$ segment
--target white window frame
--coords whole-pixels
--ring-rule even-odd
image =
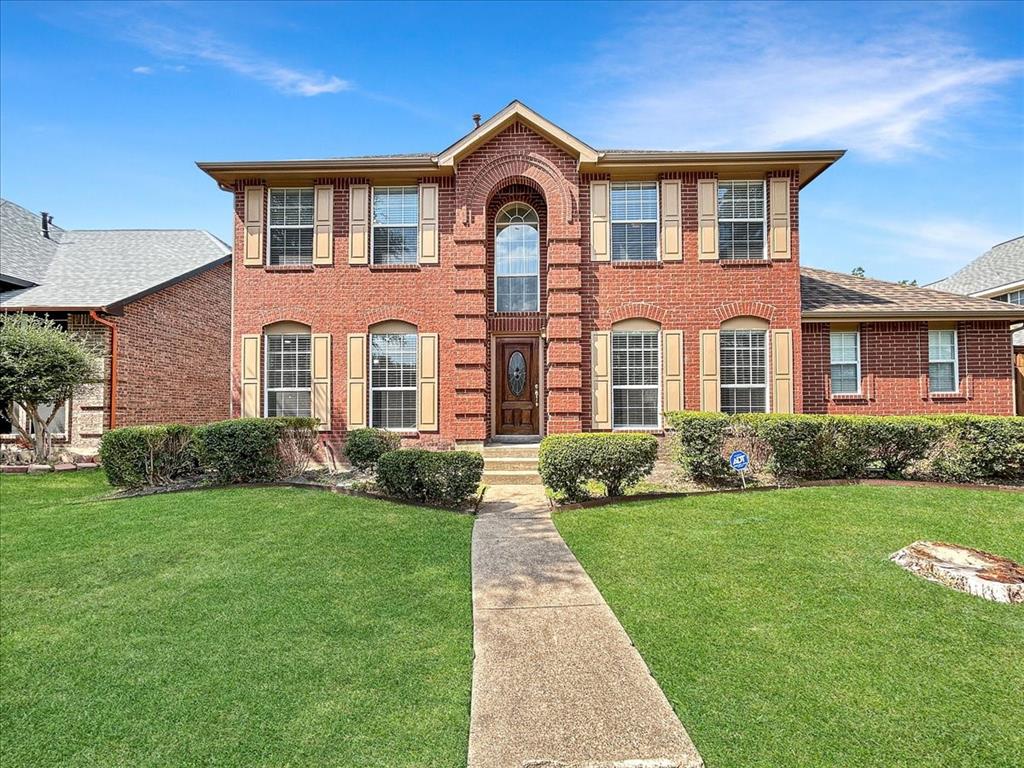
[[[609,375],[611,386],[611,415],[613,431],[653,431],[662,429],[662,370],[662,357],[663,351],[661,330],[641,330],[617,331],[612,330],[609,342],[611,361]],[[648,390],[653,388],[649,385],[617,385],[613,382],[615,378],[614,355],[614,336],[626,336],[635,334],[656,334],[656,344],[655,349],[657,357],[656,367],[657,373],[657,382],[655,387],[657,394],[656,424],[652,425],[615,425],[615,390]]]
[[[829,370],[831,394],[835,395],[846,396],[859,395],[862,393],[861,374],[861,339],[859,330],[846,330],[842,331],[830,331],[830,366]],[[853,363],[845,361],[836,362],[831,359],[831,338],[836,335],[852,335],[854,338],[856,354],[856,359]],[[837,392],[834,388],[834,378],[832,374],[832,365],[855,365],[856,387],[855,391],[849,392]]]
[[[494,266],[494,283],[493,287],[494,297],[494,313],[499,314],[513,314],[525,312],[540,312],[540,273],[541,269],[540,242],[540,229],[539,216],[534,208],[526,203],[518,202],[513,202],[507,204],[500,209],[495,219],[494,250],[495,261]],[[537,259],[538,267],[536,273],[526,273],[499,275],[497,265],[497,242],[499,230],[499,224],[497,220],[505,210],[516,205],[521,205],[530,209],[537,218],[536,227],[538,238],[538,246]],[[499,278],[532,277],[537,277],[536,310],[499,310],[498,305],[498,288]],[[508,228],[512,224],[505,224],[502,229]]]
[[[995,300],[1001,301],[1013,305],[1020,305],[1024,306],[1024,289],[1017,289],[995,297]]]
[[[266,229],[266,265],[277,267],[301,267],[313,265],[313,253],[315,249],[315,228],[316,206],[315,189],[311,187],[270,187],[267,194]],[[277,225],[271,224],[271,201],[274,193],[283,191],[310,192],[312,196],[313,221],[308,225],[293,225],[281,224]],[[274,264],[271,259],[272,241],[272,234],[273,230],[309,230],[311,234],[311,247],[309,260],[299,262]]]
[[[747,256],[743,257],[731,256],[723,256],[719,252],[719,259],[724,261],[750,259],[768,259],[768,222],[769,214],[768,207],[767,184],[764,179],[726,179],[718,181],[718,186],[735,183],[754,184],[760,184],[762,192],[762,218],[727,218],[720,216],[718,207],[720,201],[716,198],[716,217],[719,233],[723,222],[730,223],[751,223],[759,221],[762,223],[762,238],[763,244],[761,257]],[[715,245],[720,251],[721,246],[720,241]]]
[[[369,215],[370,234],[369,251],[369,265],[374,266],[395,267],[419,265],[420,261],[420,225],[421,215],[418,185],[397,185],[383,185],[370,188]],[[376,261],[374,245],[377,228],[385,229],[396,228],[407,228],[414,225],[404,224],[378,225],[374,223],[375,199],[377,191],[393,189],[411,190],[416,198],[416,221],[415,225],[416,233],[415,239],[416,253],[415,260],[411,262],[405,261]]]
[[[609,255],[611,262],[626,263],[657,263],[662,260],[660,234],[661,236],[660,209],[660,184],[656,181],[621,181],[609,183],[608,196]],[[653,259],[615,258],[614,235],[615,224],[653,224],[655,229],[655,255]],[[612,198],[615,188],[644,187],[654,187],[655,195],[655,210],[653,219],[624,219],[618,220],[613,217]]]
[[[270,418],[269,409],[269,395],[272,390],[269,380],[270,372],[269,364],[270,360],[269,338],[279,336],[305,336],[310,338],[310,387],[274,387],[273,392],[300,392],[307,391],[310,396],[310,418],[312,414],[312,335],[300,333],[264,333],[262,338],[263,358],[263,418]]]
[[[928,359],[929,371],[928,375],[930,395],[955,395],[960,393],[959,356],[959,342],[957,329],[929,329],[929,352]],[[930,368],[932,364],[949,364],[951,362],[953,366],[953,380],[954,386],[953,390],[938,391],[933,388],[932,379]],[[953,350],[952,359],[947,359],[933,360],[931,356],[931,336],[934,332],[935,334],[944,333],[951,333],[953,336]]]
[[[768,329],[758,328],[726,328],[719,331],[719,390],[720,412],[725,412],[721,404],[721,393],[723,389],[751,389],[763,386],[765,394],[764,398],[765,406],[764,411],[743,411],[738,413],[771,413],[772,409],[770,384],[772,375],[771,368],[771,358],[772,352],[770,335]],[[764,385],[750,384],[726,384],[722,383],[721,348],[721,336],[726,333],[758,333],[763,335],[764,339],[765,362],[764,366],[765,376],[765,381]]]
[[[368,384],[367,388],[369,417],[368,422],[370,427],[402,434],[417,433],[420,419],[419,376],[419,337],[417,333],[369,333],[367,340],[367,364]],[[414,346],[416,356],[414,367],[416,373],[415,382],[412,387],[375,387],[373,381],[373,336],[411,336],[415,338]],[[376,425],[374,421],[373,395],[375,391],[410,391],[414,391],[415,413],[413,426],[400,428]]]

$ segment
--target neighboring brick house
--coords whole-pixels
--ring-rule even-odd
[[[803,304],[801,283],[798,192],[843,155],[842,151],[666,152],[595,150],[520,103],[514,102],[439,154],[372,156],[317,160],[199,163],[235,200],[235,241],[232,380],[234,415],[314,414],[332,441],[353,427],[378,426],[402,430],[409,440],[450,443],[584,430],[662,429],[664,412],[683,408],[736,411],[951,412],[969,410],[1008,414],[1013,409],[1008,326],[1023,313],[995,302],[957,297],[947,308],[941,294],[920,289],[890,295],[883,315],[873,306],[828,315]],[[806,269],[803,280],[831,285],[839,303],[856,304],[862,288],[839,275]],[[922,345],[915,355],[889,365],[875,343]]]
[[[54,225],[47,214],[35,214],[5,199],[0,202],[0,311],[43,314],[90,340],[103,357],[102,383],[92,385],[62,408],[51,427],[55,439],[85,450],[94,448],[103,432],[111,427],[169,422],[200,423],[229,417],[229,391],[231,260],[229,247],[209,233],[197,230],[66,230]],[[0,424],[0,442],[16,441],[17,430],[5,417]]]

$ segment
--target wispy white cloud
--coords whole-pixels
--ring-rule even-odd
[[[151,75],[154,71],[152,67],[148,66],[135,66],[131,71],[136,74],[145,75]]]

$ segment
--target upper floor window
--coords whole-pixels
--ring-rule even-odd
[[[418,251],[419,195],[417,186],[404,186],[400,187],[375,187],[373,191],[373,203],[372,260],[374,264],[416,264]]]
[[[294,416],[309,417],[311,413],[311,335],[302,333],[266,334],[266,399],[265,408],[266,416]]]
[[[833,394],[858,394],[860,390],[860,361],[859,332],[855,331],[833,331],[830,338],[831,356],[831,366],[830,370],[831,390]]]
[[[762,330],[721,330],[720,335],[720,393],[721,411],[728,413],[767,412],[767,332]]]
[[[1006,302],[1011,304],[1024,305],[1024,289],[1014,291],[995,297],[994,300]]]
[[[539,312],[539,295],[540,241],[538,216],[532,208],[522,203],[513,203],[502,208],[497,217],[495,228],[495,304],[497,312]]]
[[[417,426],[417,345],[418,337],[416,333],[370,333],[370,373],[371,427],[395,430],[415,430]]]
[[[954,393],[958,391],[958,369],[957,336],[956,330],[929,330],[929,380],[931,393]]]
[[[616,261],[653,261],[658,259],[658,194],[656,182],[617,182],[611,184],[611,260]]]
[[[314,190],[310,188],[283,188],[269,190],[269,265],[301,265],[312,264],[313,254],[314,222]]]
[[[765,183],[761,181],[719,181],[718,189],[719,259],[745,259],[764,258],[766,253]]]
[[[626,331],[611,333],[612,353],[613,428],[655,428],[659,427],[660,373],[660,354],[659,333],[655,331]]]

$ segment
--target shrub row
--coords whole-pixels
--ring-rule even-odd
[[[388,495],[413,501],[450,506],[457,506],[465,502],[476,493],[483,473],[483,458],[480,453],[469,451],[432,451],[421,449],[401,449],[382,453],[377,463],[377,482]]]
[[[368,470],[376,467],[379,460],[385,453],[399,449],[401,444],[401,436],[397,433],[375,428],[361,428],[348,431],[343,451],[346,457],[355,469]]]
[[[224,483],[272,481],[301,472],[315,453],[318,441],[316,430],[317,420],[308,418],[247,418],[216,422],[196,427],[175,424],[119,428],[103,434],[100,446],[101,461],[109,482],[114,486],[132,488],[162,485],[208,473],[218,482]]]
[[[588,482],[595,482],[603,484],[607,496],[618,496],[652,471],[659,444],[653,435],[642,433],[584,433],[547,436],[541,442],[539,452],[539,471],[546,486],[566,501],[578,501],[589,497]]]
[[[921,477],[957,482],[1024,481],[1024,419],[1011,417],[963,416],[834,416],[755,414],[728,415],[716,413],[682,412],[669,414],[668,422],[675,435],[679,461],[689,477],[697,482],[719,486],[736,478],[725,458],[736,448],[748,451],[754,469],[765,469],[781,481],[840,479],[856,479],[877,476],[892,478]]]

